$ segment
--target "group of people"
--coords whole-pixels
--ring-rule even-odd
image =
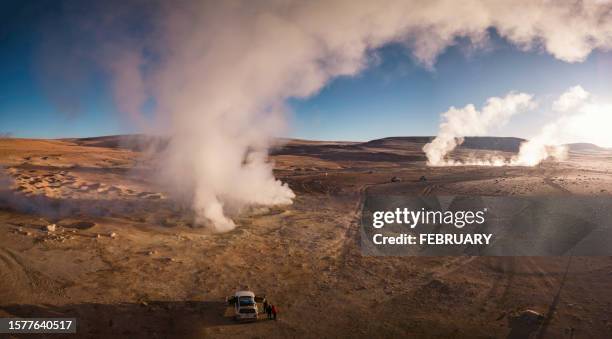
[[[263,304],[263,308],[265,312],[267,315],[268,319],[272,319],[277,320],[278,308],[274,305],[270,303],[266,300],[264,300]]]

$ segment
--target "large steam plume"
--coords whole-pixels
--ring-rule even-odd
[[[212,221],[220,231],[232,228],[234,223],[226,216],[227,208],[252,204],[290,203],[294,195],[289,188],[275,179],[266,158],[271,139],[283,130],[286,98],[307,97],[315,93],[334,77],[354,75],[368,65],[369,52],[391,42],[405,45],[420,64],[433,69],[437,56],[461,37],[477,46],[485,45],[491,28],[520,49],[541,49],[566,62],[582,62],[594,48],[609,49],[612,45],[612,13],[609,3],[602,1],[418,1],[395,0],[377,1],[316,1],[205,1],[100,3],[103,8],[71,11],[85,23],[77,28],[69,27],[70,35],[85,34],[84,40],[96,42],[87,51],[93,50],[94,59],[113,75],[115,96],[120,109],[139,120],[141,108],[150,102],[155,102],[156,124],[160,132],[172,138],[164,157],[160,177],[167,187],[190,203],[201,219]],[[506,115],[527,106],[528,96],[512,95],[508,101],[519,100],[516,104],[498,100]]]

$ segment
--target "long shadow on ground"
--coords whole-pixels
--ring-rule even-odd
[[[196,301],[149,301],[151,302],[110,304],[90,303],[69,304],[60,306],[46,305],[0,305],[4,317],[39,318],[43,317],[58,318],[77,318],[77,333],[79,337],[144,337],[148,338],[187,337],[202,337],[204,329],[208,327],[238,325],[229,314],[226,302]],[[47,335],[56,339],[59,334]],[[65,334],[64,337],[74,337],[74,334]]]

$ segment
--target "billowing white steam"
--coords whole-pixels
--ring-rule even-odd
[[[591,95],[580,86],[578,85],[570,88],[564,93],[554,102],[552,107],[554,111],[562,113],[566,113],[572,110],[576,109],[584,103]]]
[[[158,122],[162,132],[172,139],[165,156],[161,176],[168,187],[188,200],[201,218],[211,220],[218,229],[227,230],[234,226],[224,213],[229,205],[290,203],[294,195],[288,187],[274,179],[266,155],[271,138],[279,134],[284,124],[284,101],[291,97],[307,97],[317,92],[332,78],[343,75],[354,75],[367,66],[369,52],[392,41],[409,47],[415,59],[427,67],[434,67],[436,56],[462,36],[477,47],[485,44],[490,29],[496,29],[499,35],[522,49],[541,48],[559,59],[569,62],[581,62],[596,48],[607,49],[612,47],[612,12],[609,4],[603,1],[408,1],[404,0],[362,1],[197,1],[189,2],[136,3],[157,8],[152,11],[131,10],[125,2],[118,2],[117,10],[82,11],[77,13],[105,13],[99,22],[86,20],[86,26],[69,32],[93,30],[103,52],[96,54],[108,72],[113,73],[118,107],[136,117],[149,98],[155,102]],[[529,106],[529,95],[514,95],[492,101],[479,113],[469,107],[464,108],[489,120],[490,111],[499,109],[502,116],[509,115]],[[147,19],[149,25],[134,25],[113,34],[99,33],[109,27],[118,31],[127,21],[124,13],[138,13],[138,22]],[[455,141],[443,139],[444,149]],[[432,161],[441,158],[437,152]]]
[[[534,165],[549,157],[560,159],[566,157],[567,151],[566,146],[560,146],[559,143],[589,141],[603,147],[612,147],[612,136],[609,132],[609,128],[612,124],[612,104],[604,102],[594,97],[580,86],[571,87],[553,103],[553,109],[557,115],[555,119],[544,126],[539,134],[522,144],[516,162],[521,165]]]
[[[565,114],[577,109],[589,98],[590,94],[584,90],[581,86],[574,86],[561,95],[552,105],[552,110],[561,115],[552,121],[546,124],[541,130],[539,134],[531,138],[526,142],[522,143],[520,147],[518,156],[512,159],[510,165],[535,166],[547,158],[551,158],[559,160],[566,158],[567,154],[567,147],[559,144],[564,140],[564,131],[561,125],[565,124],[566,118]],[[597,123],[597,121],[592,121],[592,123]]]
[[[567,147],[561,144],[565,142],[590,140],[601,146],[609,147],[612,143],[612,138],[606,129],[612,121],[612,105],[594,101],[590,94],[580,86],[575,86],[570,88],[551,104],[556,116],[542,127],[539,133],[521,144],[517,155],[510,158],[505,158],[501,156],[490,155],[483,158],[470,158],[463,161],[448,159],[447,155],[458,145],[462,143],[465,136],[477,136],[489,133],[493,127],[499,127],[505,124],[512,115],[526,109],[534,106],[531,96],[526,94],[510,94],[504,98],[490,98],[481,112],[477,111],[473,105],[468,105],[462,109],[451,108],[446,112],[442,114],[443,118],[438,136],[430,143],[426,144],[423,149],[427,157],[429,166],[474,165],[493,166],[534,166],[549,158],[563,161],[567,156]]]
[[[532,96],[524,93],[510,93],[503,98],[495,97],[489,98],[480,112],[471,104],[459,109],[452,107],[446,112],[442,114],[443,120],[440,126],[438,135],[429,143],[425,145],[423,149],[427,157],[428,165],[433,166],[445,166],[459,164],[478,164],[490,162],[497,163],[499,159],[487,159],[475,160],[461,163],[444,158],[448,153],[455,149],[457,145],[462,143],[465,136],[479,136],[484,135],[493,127],[498,127],[503,125],[515,114],[528,109],[532,108],[536,105],[532,100]]]

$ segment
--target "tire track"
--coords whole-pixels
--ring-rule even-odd
[[[549,307],[546,315],[537,335],[537,338],[545,338],[548,328],[558,307],[561,295],[567,279],[570,267],[572,261],[573,255],[570,254],[566,266],[565,271],[560,283],[557,291]]]
[[[7,277],[3,277],[2,282],[11,281],[13,285],[18,286],[18,290],[22,289],[24,286],[28,286],[33,290],[37,290],[42,286],[50,287],[50,290],[60,291],[65,286],[65,282],[51,277],[48,275],[32,267],[22,259],[20,255],[7,248],[0,248],[0,262],[3,262],[9,269]]]
[[[543,178],[543,182],[549,186],[565,194],[571,194],[573,193],[564,187],[558,184],[548,175],[547,176]]]

